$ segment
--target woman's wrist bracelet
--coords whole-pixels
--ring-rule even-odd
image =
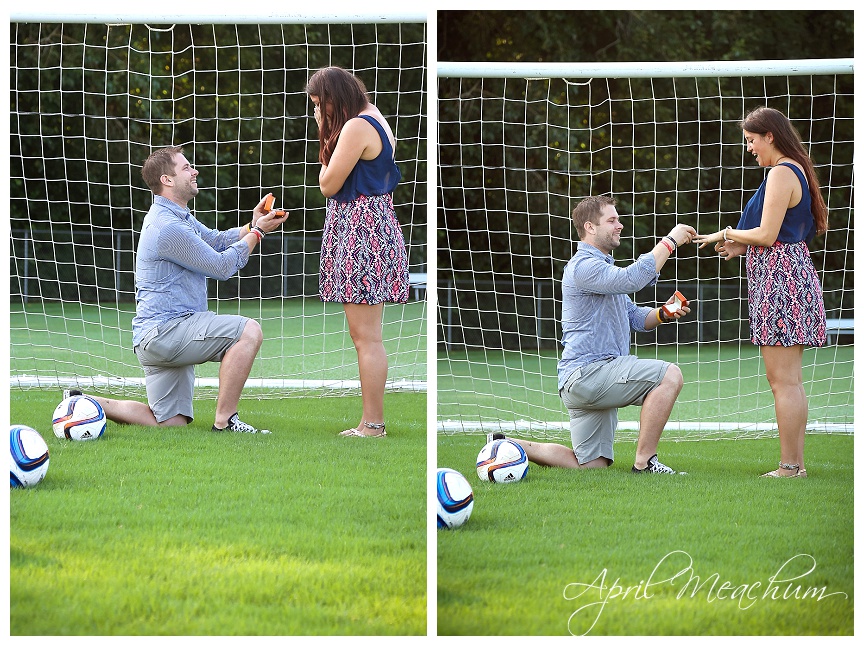
[[[663,238],[670,241],[674,247],[675,251],[678,247],[679,246],[675,238],[670,235],[667,235]]]
[[[723,231],[723,237],[724,241],[729,241],[727,235],[730,230],[731,230],[731,226],[727,226]]]
[[[666,247],[669,252],[670,256],[674,253],[674,249],[673,248],[665,239],[660,239],[660,244],[664,245]]]

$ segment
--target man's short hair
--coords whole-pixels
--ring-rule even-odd
[[[585,236],[585,224],[589,221],[598,225],[604,207],[617,205],[615,199],[608,196],[600,195],[598,196],[590,196],[581,201],[574,209],[572,213],[573,222],[581,241]]]
[[[160,148],[150,154],[148,158],[143,162],[141,173],[142,177],[154,195],[160,195],[162,191],[163,187],[161,180],[162,175],[174,176],[175,162],[176,155],[185,153],[183,148],[178,146]]]

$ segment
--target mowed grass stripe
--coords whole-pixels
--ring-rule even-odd
[[[438,417],[443,420],[464,418],[473,421],[506,421],[535,420],[543,422],[565,422],[567,417],[557,392],[557,353],[530,354],[513,351],[489,350],[485,351],[438,353]],[[670,418],[672,422],[713,422],[735,424],[742,422],[769,423],[774,421],[774,400],[764,372],[764,363],[756,347],[746,343],[740,347],[736,344],[711,344],[674,347],[661,346],[637,348],[635,354],[644,358],[657,358],[678,364],[684,376],[684,385]],[[854,421],[853,370],[854,346],[845,345],[805,350],[803,362],[804,382],[809,401],[810,421],[850,424]],[[618,412],[620,421],[637,421],[640,411],[639,407],[625,407]],[[570,437],[566,431],[559,439]]]
[[[27,374],[53,377],[58,374],[84,377],[102,375],[142,377],[141,368],[132,350],[131,322],[135,313],[134,304],[123,304],[120,309],[80,303],[34,303],[12,305],[10,317],[10,370],[13,375]],[[357,379],[357,356],[348,331],[343,308],[340,304],[322,303],[318,298],[293,298],[271,302],[247,301],[221,304],[211,303],[211,308],[223,314],[240,314],[257,320],[262,326],[264,341],[252,370],[250,378],[327,379]],[[426,380],[426,302],[412,301],[404,305],[387,304],[384,309],[382,333],[389,360],[389,379]],[[197,367],[197,377],[214,377],[218,375],[219,363],[208,363]]]

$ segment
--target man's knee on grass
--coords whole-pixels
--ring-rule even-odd
[[[168,427],[185,426],[189,424],[192,420],[184,415],[180,414],[172,417],[161,422],[157,422],[159,427]]]

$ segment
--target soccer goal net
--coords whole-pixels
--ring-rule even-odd
[[[317,276],[326,201],[318,187],[318,132],[304,88],[311,74],[323,66],[338,65],[358,75],[393,128],[397,141],[396,158],[403,178],[393,197],[408,249],[412,287],[407,305],[385,305],[383,331],[389,361],[388,388],[426,390],[427,155],[426,150],[426,27],[424,14],[251,14],[243,19],[202,13],[183,15],[11,16],[11,287],[10,366],[12,388],[74,386],[112,394],[143,387],[143,373],[131,347],[131,321],[135,311],[135,254],[142,221],[153,199],[140,174],[142,162],[155,148],[179,144],[198,171],[199,195],[189,204],[199,222],[221,230],[246,224],[259,200],[270,191],[291,217],[281,229],[265,238],[240,273],[228,281],[207,281],[211,310],[249,316],[261,322],[265,339],[247,384],[260,397],[359,391],[357,358],[341,305],[320,303]],[[198,386],[217,385],[218,364],[204,364],[196,374]]]
[[[853,65],[847,60],[691,63],[561,64],[438,63],[438,254],[437,259],[438,433],[499,431],[523,437],[569,440],[568,417],[558,395],[556,366],[560,351],[561,280],[563,268],[575,252],[578,237],[571,223],[572,208],[584,197],[601,193],[615,197],[625,229],[614,259],[618,265],[628,265],[680,222],[707,233],[736,224],[745,204],[765,175],[747,152],[739,122],[747,111],[764,104],[788,114],[814,161],[828,207],[830,230],[810,247],[822,283],[829,324],[829,345],[804,352],[804,380],[809,402],[809,430],[851,432],[853,420],[853,233]],[[637,304],[655,306],[678,290],[691,300],[693,312],[680,323],[662,326],[654,333],[633,334],[633,353],[678,363],[686,382],[666,430],[679,438],[748,437],[776,433],[774,403],[758,350],[750,342],[744,261],[721,261],[713,251],[689,245],[680,249],[663,268],[658,284],[631,295]],[[638,431],[638,406],[620,410],[619,438],[633,438]]]

